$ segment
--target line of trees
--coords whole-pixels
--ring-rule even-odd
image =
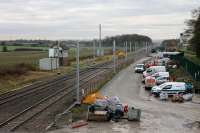
[[[124,44],[124,42],[129,42],[127,43],[131,42],[132,44],[134,43],[138,43],[136,44],[141,45],[145,43],[145,42],[152,43],[152,42],[151,38],[150,38],[146,36],[135,34],[127,34],[123,35],[119,35],[111,37],[106,37],[106,38],[102,40],[102,45],[105,46],[112,46],[113,44],[113,40],[115,40],[118,46],[123,46]]]
[[[139,46],[143,45],[148,42],[150,44],[152,43],[152,39],[147,36],[135,34],[125,34],[123,35],[118,35],[104,38],[103,40],[102,38],[102,46],[107,47],[112,47],[113,45],[113,40],[115,40],[117,44],[117,46],[123,46],[124,44],[124,42],[130,43],[131,41],[132,45],[137,44],[137,46]],[[7,48],[6,47],[7,45],[16,46],[22,46],[41,47],[46,46],[46,47],[50,46],[51,47],[58,44],[58,42],[59,41],[47,40],[12,40],[8,41],[0,41],[0,45],[4,46],[3,47],[3,52],[5,47],[5,52]],[[81,44],[85,46],[93,46],[93,42],[95,41],[97,46],[99,42],[98,38],[93,40],[79,40],[79,42]],[[64,41],[60,41],[59,44],[62,46],[67,46],[73,44],[78,40],[62,40]]]
[[[164,50],[171,52],[173,52],[177,50],[179,40],[177,39],[170,39],[162,41],[161,46],[162,46]]]
[[[190,44],[191,50],[194,50],[192,51],[196,52],[197,57],[200,58],[200,6],[199,8],[192,11],[192,19],[190,19],[186,22],[188,27],[188,28],[185,32],[186,35],[191,36],[190,42],[191,46]]]

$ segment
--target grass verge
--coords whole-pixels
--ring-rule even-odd
[[[170,69],[169,71],[171,76],[174,77],[175,77],[176,81],[181,82],[188,82],[193,84],[194,88],[193,92],[200,94],[200,82],[193,80],[193,79],[190,74],[186,73],[182,67],[180,67],[176,69]]]
[[[20,89],[21,87],[31,83],[37,81],[41,79],[47,78],[54,75],[53,73],[42,72],[38,72],[30,71],[25,74],[20,76],[14,75],[16,76],[11,75],[13,76],[6,76],[2,79],[1,77],[0,80],[0,94],[2,94],[13,90]]]
[[[185,49],[180,49],[180,51],[183,51],[186,58],[196,64],[200,65],[200,58],[197,57],[195,52],[190,50],[188,50],[184,48]]]

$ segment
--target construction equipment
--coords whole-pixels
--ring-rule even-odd
[[[125,58],[126,57],[126,53],[125,52],[121,50],[117,50],[116,52],[116,56],[119,58]]]

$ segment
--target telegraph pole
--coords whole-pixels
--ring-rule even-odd
[[[114,65],[114,73],[116,73],[116,44],[114,39],[113,42],[113,59],[114,63],[113,61]]]
[[[145,42],[146,46],[146,54],[148,54],[148,42],[147,41]]]
[[[125,47],[126,57],[126,62],[127,60],[127,40],[125,43]]]
[[[101,24],[99,24],[99,52],[101,57],[102,52],[102,48],[101,39]]]
[[[136,50],[136,42],[134,42],[134,53]]]
[[[77,102],[76,100],[77,104],[80,104],[80,82],[79,78],[80,74],[79,76],[80,72],[79,74],[80,69],[79,64],[79,51],[80,53],[79,46],[79,42],[77,42],[77,57],[76,55],[77,67],[76,73],[77,79],[77,88],[76,86],[77,90],[77,100],[76,98]]]
[[[94,40],[93,42],[93,60],[95,60],[96,52],[96,45]]]

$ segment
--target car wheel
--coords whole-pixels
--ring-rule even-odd
[[[157,92],[156,97],[159,97],[160,95],[160,93],[158,93]]]

